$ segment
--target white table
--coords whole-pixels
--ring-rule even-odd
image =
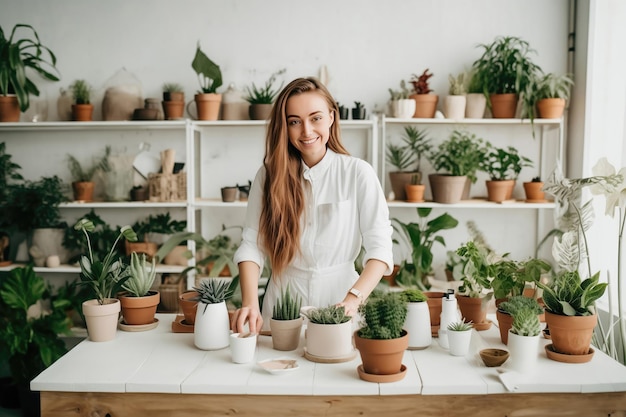
[[[359,380],[356,368],[361,363],[359,355],[350,362],[327,364],[310,362],[302,356],[304,343],[294,352],[273,351],[270,336],[260,336],[255,361],[248,364],[232,364],[228,348],[216,351],[203,351],[194,347],[192,333],[171,333],[171,323],[176,315],[160,314],[158,328],[144,332],[118,332],[114,341],[96,343],[84,340],[31,382],[31,390],[41,391],[42,417],[73,416],[190,416],[195,415],[280,416],[357,415],[416,416],[514,416],[572,415],[591,416],[626,415],[626,368],[597,350],[591,362],[584,364],[564,364],[547,359],[542,347],[549,341],[542,341],[537,372],[514,379],[516,390],[510,393],[501,382],[495,369],[484,367],[477,354],[482,347],[502,347],[495,319],[491,330],[473,333],[472,352],[466,357],[453,357],[434,340],[428,349],[405,352],[406,377],[399,382],[378,384]],[[272,375],[260,368],[255,362],[272,357],[288,357],[298,360],[299,370],[283,375]],[[578,414],[564,414],[564,410],[577,410]]]

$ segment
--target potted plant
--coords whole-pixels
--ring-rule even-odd
[[[151,290],[156,276],[156,263],[154,257],[149,264],[144,253],[140,254],[132,252],[127,270],[128,278],[121,287],[126,291],[117,296],[120,300],[123,319],[123,324],[131,328],[134,326],[145,326],[155,323],[155,316],[157,307],[160,301],[160,295],[159,291]]]
[[[352,341],[352,317],[345,314],[345,310],[344,306],[330,305],[326,307],[314,308],[303,311],[303,315],[307,318],[307,322],[305,334],[305,347],[304,354],[305,358],[314,362],[327,362],[338,363],[352,360],[356,354]]]
[[[532,61],[531,54],[536,52],[531,48],[528,42],[518,37],[510,36],[498,36],[492,43],[479,45],[483,50],[481,57],[474,61],[472,68],[476,71],[477,82],[482,86],[488,106],[491,110],[494,118],[515,118],[518,98],[522,99],[523,113],[532,121],[534,117],[534,98],[532,89],[537,78],[542,72],[541,68]]]
[[[160,245],[165,241],[167,236],[184,231],[187,225],[186,221],[179,221],[172,218],[169,212],[151,215],[142,220],[136,221],[132,226],[137,235],[137,242],[125,242],[126,255],[129,256],[134,252],[147,254],[149,261],[155,256]]]
[[[367,113],[366,109],[362,103],[355,100],[354,105],[354,106],[351,110],[353,120],[365,120],[367,117]]]
[[[438,96],[430,93],[434,90],[430,89],[429,80],[434,74],[429,73],[429,69],[425,69],[423,73],[420,75],[413,74],[409,82],[413,85],[414,93],[409,97],[416,101],[416,108],[413,117],[418,118],[434,118],[438,101]]]
[[[386,292],[374,291],[368,298],[366,302],[360,305],[359,310],[361,317],[360,329],[356,330],[354,334],[355,347],[359,350],[362,361],[362,365],[358,367],[359,378],[372,382],[391,382],[401,380],[406,372],[406,368],[402,363],[404,352],[408,347],[408,333],[403,328],[407,313],[407,302],[399,292]]]
[[[182,85],[174,82],[164,83],[162,87],[162,96],[163,98],[162,103],[164,114],[164,120],[178,120],[183,118],[185,105],[184,89]]]
[[[32,70],[43,78],[50,81],[59,81],[60,77],[56,64],[56,56],[52,51],[41,43],[38,34],[31,25],[23,24],[15,24],[8,38],[0,27],[0,122],[19,122],[20,112],[25,112],[30,106],[29,95],[39,96],[40,92],[27,70]],[[22,32],[29,32],[22,37],[18,38]]]
[[[485,172],[490,177],[486,181],[488,200],[499,203],[511,199],[517,178],[524,167],[532,167],[534,163],[529,159],[520,155],[517,149],[511,146],[504,148],[496,147],[487,142],[484,154],[480,161],[480,169]]]
[[[530,307],[521,307],[514,312],[512,324],[509,333],[507,345],[510,353],[510,357],[508,367],[518,372],[523,373],[532,372],[536,365],[538,356],[539,337],[541,330],[541,325],[536,310],[536,306]]]
[[[407,88],[405,80],[401,80],[400,85],[400,90],[393,90],[389,88],[391,113],[393,117],[397,118],[406,119],[412,118],[415,112],[416,101],[409,97],[411,92]]]
[[[486,330],[491,327],[491,322],[486,319],[488,301],[493,297],[493,291],[491,291],[492,267],[494,254],[488,250],[485,246],[476,244],[474,241],[469,241],[457,248],[457,254],[464,259],[464,263],[462,283],[458,290],[459,294],[457,298],[459,309],[464,320],[471,321],[477,330]]]
[[[446,212],[433,219],[428,220],[433,208],[417,208],[419,223],[405,223],[396,218],[392,218],[392,225],[394,230],[399,236],[404,247],[408,248],[410,252],[409,258],[402,261],[395,281],[399,286],[407,288],[415,287],[425,291],[430,288],[428,277],[433,275],[432,265],[433,261],[433,255],[432,248],[435,242],[439,243],[445,247],[445,240],[438,232],[455,228],[458,224],[457,220]],[[400,244],[400,240],[394,239],[394,243]]]
[[[478,73],[475,69],[471,69],[468,76],[466,100],[465,118],[478,119],[484,118],[486,106],[486,97],[483,91],[482,81]]]
[[[88,166],[84,167],[76,157],[70,154],[67,154],[68,166],[72,179],[72,186],[74,201],[87,202],[93,201],[93,197],[95,184],[93,177],[97,170],[101,168],[106,164],[111,151],[111,146],[105,146],[105,155]]]
[[[574,82],[572,77],[568,74],[560,74],[548,73],[538,80],[534,88],[534,98],[536,102],[538,117],[543,118],[561,118],[564,112],[566,101],[569,99]]]
[[[93,104],[90,103],[90,99],[92,88],[85,79],[77,79],[69,87],[73,97],[72,112],[72,118],[76,121],[91,121],[93,117]]]
[[[201,281],[199,286],[193,288],[198,294],[198,302],[194,327],[194,343],[197,348],[204,350],[216,350],[228,347],[229,343],[230,326],[227,306],[226,301],[232,294],[228,281],[217,278],[208,278]]]
[[[544,310],[535,298],[527,297],[523,295],[515,295],[497,305],[496,315],[502,343],[506,345],[508,344],[509,331],[512,325],[514,316],[521,310],[532,311],[538,318],[544,314]]]
[[[276,97],[282,88],[283,84],[275,88],[274,85],[278,76],[285,73],[286,69],[282,69],[273,73],[265,83],[263,87],[257,87],[253,82],[251,86],[246,86],[247,95],[244,99],[250,104],[249,111],[249,116],[251,120],[268,120],[271,112],[272,106]]]
[[[409,338],[408,345],[408,349],[424,349],[431,345],[432,341],[432,333],[428,302],[427,301],[427,296],[420,290],[416,288],[406,288],[401,293],[407,303],[407,313],[404,325],[404,329],[408,332]]]
[[[451,74],[448,75],[449,85],[449,94],[444,98],[443,107],[443,111],[444,115],[447,119],[460,120],[465,118],[466,100],[466,72],[461,72],[456,77]]]
[[[93,225],[93,229],[90,233],[90,239],[91,251],[95,259],[104,259],[111,248],[109,243],[116,240],[117,232],[96,213],[94,209],[90,209],[92,210],[80,218],[90,221]],[[71,264],[77,264],[80,259],[81,255],[90,251],[88,243],[84,238],[84,232],[80,229],[76,229],[73,227],[66,227],[63,238],[63,246],[68,250],[69,254],[68,262]],[[124,252],[120,245],[115,248],[116,256],[123,256]]]
[[[462,130],[454,129],[449,138],[440,143],[438,147],[426,156],[437,173],[428,175],[434,202],[452,204],[469,198],[471,184],[476,182],[476,174],[479,169],[481,160],[484,154],[483,139]]]
[[[291,351],[298,348],[303,320],[300,311],[302,304],[302,300],[299,295],[291,293],[290,285],[288,283],[282,290],[273,308],[272,315],[270,322],[270,327],[273,346],[274,349],[284,351]]]
[[[39,415],[39,396],[30,390],[29,382],[68,351],[61,335],[70,335],[72,323],[65,311],[70,301],[57,298],[51,287],[39,276],[34,271],[32,265],[27,266],[12,269],[0,282],[0,361],[9,365],[11,376],[18,389],[21,407],[25,415]]]
[[[493,276],[491,284],[497,304],[502,301],[515,296],[524,295],[526,289],[533,290],[544,274],[551,272],[551,265],[547,262],[541,259],[535,258],[530,258],[524,261],[517,262],[510,259],[503,258],[493,263],[491,267]]]
[[[89,339],[95,342],[108,341],[114,339],[118,321],[118,315],[121,309],[119,299],[114,298],[129,278],[128,271],[121,258],[116,255],[116,246],[120,240],[125,239],[132,241],[136,240],[136,234],[129,225],[123,226],[103,260],[94,256],[89,235],[95,228],[94,224],[89,220],[83,218],[74,225],[74,229],[84,234],[88,250],[87,255],[83,254],[79,262],[81,271],[80,275],[81,283],[89,288],[94,298],[84,302],[82,306],[84,316],[86,321]]]
[[[523,182],[523,185],[526,197],[526,203],[533,203],[546,202],[545,196],[545,192],[543,190],[544,183],[539,176],[531,178],[531,181]]]
[[[447,329],[448,348],[451,355],[456,356],[466,356],[469,350],[473,326],[471,321],[467,322],[463,320],[448,324]]]
[[[234,202],[237,198],[238,187],[236,185],[234,186],[225,186],[220,189],[223,203],[224,202]],[[258,119],[254,119],[252,120],[256,120]]]
[[[200,85],[200,89],[194,97],[197,110],[197,116],[198,120],[218,120],[219,112],[222,96],[217,90],[222,84],[222,75],[220,67],[216,64],[202,51],[198,41],[196,52],[192,64],[192,68],[197,74]]]
[[[405,126],[403,138],[402,136],[403,145],[397,145],[390,142],[387,144],[386,155],[386,161],[396,169],[389,172],[389,177],[395,200],[407,200],[406,185],[409,184],[421,185],[422,176],[421,165],[422,156],[431,150],[431,140],[426,135],[426,131],[421,131],[413,126]]]
[[[340,120],[348,120],[349,118],[349,108],[337,102],[338,112],[339,110],[339,116]]]

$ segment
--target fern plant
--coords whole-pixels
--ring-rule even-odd
[[[304,314],[308,319],[311,323],[320,324],[341,324],[350,321],[352,317],[348,315],[346,315],[344,306],[331,305],[326,307],[312,309]]]
[[[366,303],[362,304],[359,308],[362,318],[361,328],[358,331],[359,336],[366,339],[394,339],[402,336],[403,328],[407,312],[407,301],[397,292],[374,292],[368,299]]]
[[[293,320],[299,318],[302,302],[302,298],[298,295],[292,295],[290,285],[286,285],[283,289],[279,298],[273,308],[272,318],[275,320]]]
[[[199,293],[195,300],[205,304],[205,312],[208,304],[217,304],[226,300],[232,296],[233,291],[230,286],[229,281],[215,278],[201,280],[199,287],[193,287],[193,289]]]
[[[536,336],[540,334],[541,328],[539,317],[532,308],[523,308],[518,310],[513,317],[513,322],[511,328],[512,333],[522,336]]]

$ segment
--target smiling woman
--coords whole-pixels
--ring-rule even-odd
[[[341,142],[336,101],[322,84],[314,78],[300,78],[291,82],[279,93],[272,111],[267,133],[264,165],[258,172],[250,190],[246,221],[242,243],[235,256],[240,272],[243,306],[233,314],[231,328],[239,332],[247,322],[252,333],[267,328],[273,307],[283,288],[288,285],[303,301],[303,305],[318,307],[342,305],[348,315],[354,315],[384,274],[389,274],[393,267],[392,242],[388,208],[374,169],[364,161],[350,156]],[[273,275],[266,290],[261,311],[258,295],[258,279],[266,257],[272,266]],[[362,245],[365,249],[364,268],[359,276],[353,265]]]

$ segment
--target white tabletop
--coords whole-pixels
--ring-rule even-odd
[[[159,324],[157,328],[143,332],[118,331],[114,340],[107,342],[83,341],[32,381],[30,389],[38,391],[83,392],[105,392],[287,395],[326,395],[487,394],[508,392],[502,383],[496,368],[487,368],[478,357],[478,350],[487,347],[507,348],[500,341],[496,319],[491,329],[479,332],[473,331],[471,352],[465,357],[455,357],[439,346],[436,337],[430,347],[423,350],[405,351],[403,363],[407,366],[406,377],[400,381],[391,383],[370,383],[358,378],[357,368],[361,361],[358,353],[352,361],[333,364],[311,362],[303,357],[304,340],[292,353],[273,350],[270,336],[259,336],[255,360],[247,364],[232,364],[229,348],[213,351],[202,351],[193,346],[193,333],[173,333],[170,326],[176,315],[170,314],[158,314]],[[626,368],[596,349],[592,360],[584,364],[566,364],[547,359],[543,348],[549,341],[542,339],[538,352],[539,358],[536,371],[527,375],[507,373],[515,392],[571,392],[578,393],[626,391]],[[258,361],[277,357],[297,359],[299,369],[282,375],[270,374],[257,365]]]

